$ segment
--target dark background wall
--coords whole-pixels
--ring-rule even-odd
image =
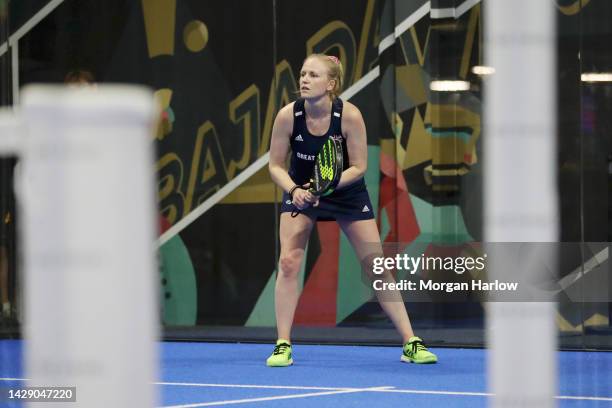
[[[196,211],[224,186],[237,184],[231,193],[169,237],[160,248],[163,322],[167,325],[272,327],[272,290],[278,252],[277,219],[279,194],[263,166],[241,183],[231,182],[267,153],[273,118],[280,107],[296,98],[296,80],[303,60],[310,52],[324,52],[339,56],[346,68],[346,88],[358,83],[359,90],[351,99],[363,112],[368,132],[369,168],[366,178],[377,213],[383,241],[404,241],[410,254],[460,251],[464,244],[481,239],[482,217],[481,131],[482,81],[470,68],[482,63],[482,9],[487,2],[478,3],[458,18],[433,18],[434,12],[417,13],[427,3],[432,8],[458,8],[464,1],[382,0],[316,0],[305,2],[274,0],[177,1],[173,0],[66,0],[19,39],[19,86],[37,82],[62,82],[68,70],[88,69],[98,82],[138,83],[152,87],[162,102],[163,116],[155,138],[159,187],[160,228],[162,233]],[[611,5],[607,0],[557,1],[559,187],[562,242],[609,241],[611,85],[581,83],[580,73],[611,71]],[[353,254],[336,228],[321,224],[313,233],[304,270],[304,294],[297,317],[299,325],[319,327],[362,327],[373,320],[377,327],[391,327],[376,304],[357,291],[351,271],[356,268]],[[482,328],[483,308],[478,302],[459,304],[409,304],[415,326],[425,328]],[[584,338],[586,319],[596,326],[609,326],[609,305],[572,305],[560,308],[560,330]],[[21,27],[48,2],[31,0],[10,3],[10,19],[4,21],[1,40]],[[472,84],[469,92],[441,94],[429,91],[429,81],[439,78],[465,79]],[[12,69],[6,53],[0,60],[3,105],[16,99],[11,90]],[[380,49],[381,42],[409,17],[419,14],[413,26],[400,32],[389,47]],[[579,265],[586,260],[584,251],[576,250],[567,264]],[[378,70],[378,75],[372,80],[363,77]]]

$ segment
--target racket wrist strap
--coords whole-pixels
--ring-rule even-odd
[[[292,199],[293,199],[293,193],[294,193],[296,189],[300,188],[302,186],[295,184],[297,185],[295,185],[290,189],[289,194]]]

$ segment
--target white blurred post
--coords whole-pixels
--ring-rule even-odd
[[[19,182],[22,242],[24,251],[25,297],[26,376],[31,379],[29,386],[76,386],[76,403],[53,404],[70,407],[151,407],[157,403],[153,383],[156,378],[157,361],[156,342],[158,333],[157,272],[155,261],[155,236],[153,151],[151,134],[157,109],[151,92],[141,88],[124,86],[100,86],[96,89],[72,89],[56,86],[34,86],[22,92],[22,118],[25,125],[22,172]]]
[[[554,242],[558,240],[558,221],[556,177],[556,117],[555,25],[554,2],[527,0],[488,0],[483,3],[484,11],[486,65],[494,67],[495,71],[486,84],[485,103],[486,138],[485,143],[485,238],[487,242]],[[492,303],[488,305],[487,326],[488,344],[491,350],[488,368],[490,390],[494,394],[492,407],[532,407],[542,408],[555,406],[557,332],[555,324],[556,305],[551,302],[517,303]],[[511,280],[515,263],[492,257],[489,262],[490,279]]]
[[[16,156],[20,154],[20,142],[23,136],[22,126],[18,117],[13,111],[12,109],[6,108],[0,108],[0,157],[9,156]]]

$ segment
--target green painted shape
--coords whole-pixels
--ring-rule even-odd
[[[386,211],[381,212],[380,221],[380,236],[382,237],[386,237],[391,229],[390,222],[389,224],[388,216]]]
[[[163,306],[162,317],[164,325],[179,325],[188,326],[196,324],[197,314],[197,293],[195,271],[186,247],[178,234],[160,247],[160,267],[162,280],[167,283],[162,288],[162,296]]]
[[[336,323],[340,323],[347,317],[372,297],[372,291],[369,286],[364,283],[362,276],[361,266],[359,260],[346,236],[343,233],[340,240],[338,282],[336,312]]]
[[[419,236],[408,246],[404,252],[410,256],[415,257],[419,257],[424,254],[429,245],[433,243],[440,245],[456,245],[466,242],[470,242],[474,240],[467,231],[460,208],[457,206],[451,206],[435,207],[420,198],[411,195],[411,199],[416,215],[421,232]],[[414,301],[425,301],[430,300],[424,294],[420,294],[421,298],[408,299]],[[408,276],[408,271],[404,271],[398,274],[398,279],[404,279]],[[421,270],[417,270],[416,274],[421,274]]]
[[[422,235],[419,235],[413,242],[412,241],[402,253],[406,254],[411,257],[419,257],[424,254],[425,251],[431,242]],[[397,280],[404,279],[412,271],[398,270],[397,273]],[[414,273],[420,274],[420,269]]]
[[[418,238],[422,242],[429,242],[439,244],[460,244],[466,242],[470,242],[474,240],[470,233],[467,230],[461,210],[460,206],[433,206],[425,201],[413,195],[410,195],[421,233]]]
[[[275,324],[274,292],[276,276],[276,270],[273,271],[257,301],[245,325],[248,327],[274,327],[276,323]]]
[[[433,131],[430,127],[425,130],[433,137],[442,139],[443,138],[449,138],[456,137],[462,141],[467,144],[470,140],[472,136],[469,132],[455,131]]]
[[[347,317],[372,297],[372,291],[370,287],[363,282],[361,275],[361,265],[350,243],[344,234],[341,234],[339,252],[339,262],[336,317],[336,323],[342,322]],[[378,207],[380,172],[380,146],[368,146],[368,169],[365,175],[365,179],[373,207],[374,214],[378,213]]]
[[[174,112],[171,107],[168,107],[167,110],[168,116],[171,123],[174,123],[175,121],[175,116]]]
[[[245,325],[247,327],[276,327],[274,296],[276,277],[277,270],[274,270],[271,275],[257,301]],[[298,277],[299,289],[301,293],[303,287],[308,246],[307,245],[304,257],[303,258]]]
[[[414,209],[417,222],[419,226],[420,232],[419,238],[425,235],[431,235],[433,232],[433,216],[432,218],[433,210],[433,206],[427,202],[414,195],[409,194],[410,199]]]

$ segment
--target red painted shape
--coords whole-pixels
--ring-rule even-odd
[[[414,241],[420,233],[420,229],[417,220],[413,206],[407,191],[398,190],[398,194],[396,198],[397,206],[398,210],[396,214],[398,219],[393,219],[388,213],[389,221],[397,226],[397,240],[400,242],[406,242],[406,243]]]
[[[393,158],[385,153],[381,153],[380,162],[381,170],[383,177],[380,183],[379,202],[379,220],[383,210],[387,214],[390,230],[386,237],[383,238],[383,242],[396,242],[409,243],[416,239],[420,232],[414,209],[408,193],[408,188],[405,179],[401,170]]]
[[[384,175],[380,181],[379,188],[379,217],[383,210],[389,207],[395,199],[396,192],[395,183],[395,179],[385,176]]]
[[[383,152],[381,152],[380,159],[380,167],[381,173],[385,176],[395,179],[397,182],[397,189],[408,192],[408,188],[403,175],[402,171],[396,163],[395,159]]]
[[[340,229],[336,222],[319,222],[317,226],[321,247],[321,252],[305,284],[295,315],[294,321],[296,325],[319,326],[336,326],[336,306],[338,282],[339,248]]]
[[[171,226],[170,222],[164,216],[160,214],[159,215],[159,226],[160,232],[159,230],[160,235],[166,232]]]

